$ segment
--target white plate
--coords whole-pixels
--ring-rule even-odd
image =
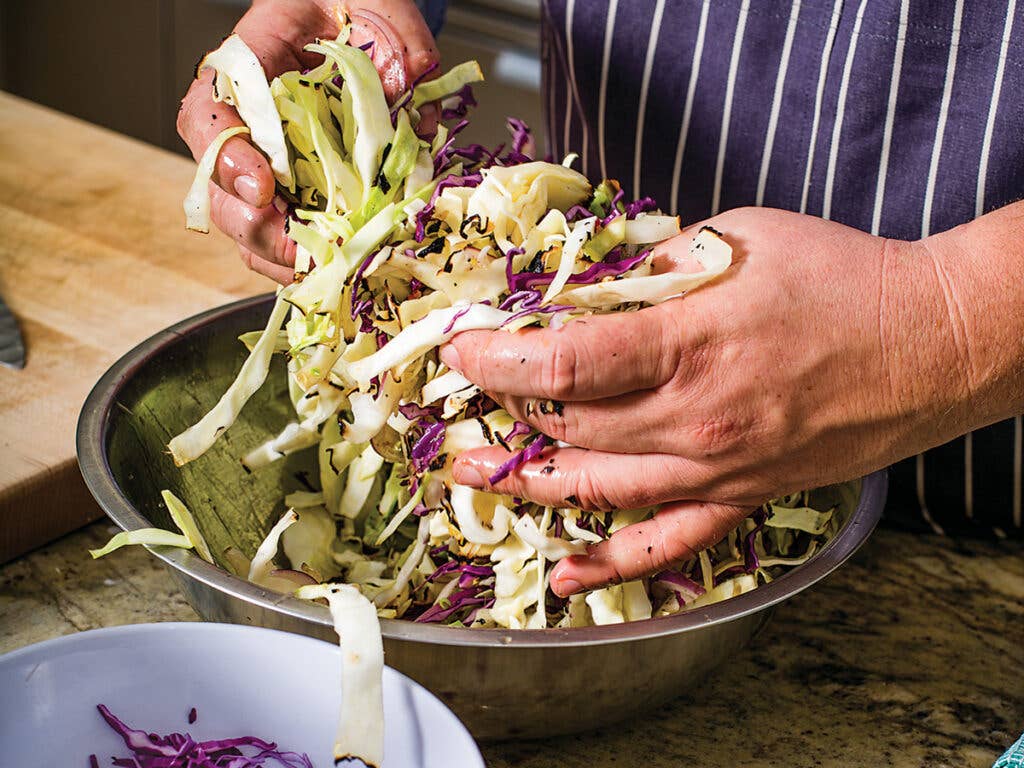
[[[95,707],[101,702],[131,727],[161,734],[186,731],[198,740],[252,735],[278,744],[280,749],[307,753],[316,768],[333,767],[332,748],[341,698],[339,647],[303,636],[255,627],[205,623],[159,623],[100,629],[57,638],[0,656],[0,739],[4,765],[34,768],[88,765],[88,755],[96,754],[101,765],[110,765],[110,756],[129,756],[123,742],[101,718]],[[460,721],[431,693],[395,670],[384,669],[385,768],[485,768],[478,748]],[[195,706],[198,720],[189,726],[186,715]]]

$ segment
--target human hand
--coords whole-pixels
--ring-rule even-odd
[[[336,38],[340,31],[338,13],[341,7],[350,15],[353,24],[351,43],[358,45],[373,40],[371,56],[381,76],[387,98],[391,102],[417,78],[437,64],[439,57],[432,35],[412,0],[350,0],[342,5],[336,0],[256,0],[234,29],[258,57],[268,78],[296,69],[315,67],[323,57],[303,51],[303,47],[317,38]],[[284,206],[274,200],[275,182],[268,160],[244,135],[228,139],[219,155],[211,188],[211,217],[218,228],[236,240],[242,260],[250,268],[283,284],[292,281],[296,245],[286,236]],[[215,137],[226,128],[243,125],[234,107],[213,100],[212,85],[213,73],[207,70],[194,80],[184,98],[177,118],[177,129],[197,161]]]
[[[442,360],[493,395],[514,417],[573,447],[549,449],[492,488],[548,505],[576,504],[586,509],[632,508],[663,503],[654,518],[622,530],[584,555],[565,559],[552,571],[551,588],[562,595],[652,573],[719,540],[754,507],[777,495],[854,478],[961,433],[964,425],[949,417],[967,386],[957,372],[960,358],[947,310],[933,262],[918,244],[890,241],[814,217],[768,209],[731,210],[705,223],[723,232],[734,249],[735,265],[722,277],[687,296],[636,312],[587,317],[558,330],[532,329],[516,333],[477,331],[460,334],[441,351]],[[491,489],[487,479],[508,456],[500,447],[468,451],[453,464],[456,482]],[[683,269],[693,230],[655,248],[657,269]]]

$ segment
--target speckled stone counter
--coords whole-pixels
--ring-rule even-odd
[[[586,736],[483,746],[491,768],[670,766],[728,767],[881,766],[988,766],[1024,729],[1024,543],[962,543],[881,530],[852,561],[823,583],[783,605],[753,646],[699,687],[641,721],[617,725]],[[111,526],[101,522],[0,569],[0,651],[88,628],[147,621],[192,620],[196,618],[158,561],[134,547],[93,563],[85,550],[107,539]],[[572,702],[566,702],[566,717],[572,717]]]

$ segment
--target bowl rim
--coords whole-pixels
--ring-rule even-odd
[[[826,577],[843,563],[863,544],[881,517],[888,486],[887,470],[880,470],[862,478],[862,493],[856,509],[836,536],[805,563],[757,589],[698,610],[647,620],[591,627],[508,630],[460,628],[395,619],[381,619],[382,635],[389,640],[457,646],[514,647],[538,648],[597,645],[673,635],[735,620],[778,604]],[[112,412],[120,392],[140,368],[187,335],[233,314],[265,304],[268,311],[275,294],[262,294],[216,307],[183,320],[151,336],[126,353],[103,374],[85,399],[77,426],[76,443],[79,467],[88,488],[106,514],[122,529],[129,530],[152,526],[121,492],[107,459],[106,445]],[[191,551],[163,546],[146,546],[154,555],[182,574],[235,599],[303,621],[332,627],[330,615],[325,606],[266,590],[201,559]]]
[[[195,631],[215,634],[219,632],[247,632],[256,631],[303,638],[312,642],[320,643],[340,652],[338,645],[322,639],[306,635],[300,635],[282,630],[262,626],[200,621],[162,621],[160,622],[143,622],[90,628],[40,640],[11,650],[0,655],[0,664],[14,663],[24,656],[41,652],[50,653],[54,648],[61,652],[64,646],[77,645],[86,642],[103,642],[103,637],[116,637],[122,635],[137,635],[162,634],[168,631],[183,632],[191,632]],[[412,680],[397,670],[391,669],[396,673]]]

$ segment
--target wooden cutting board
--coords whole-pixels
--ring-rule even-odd
[[[159,329],[206,309],[238,298],[272,290],[271,282],[243,269],[230,240],[217,232],[202,236],[185,230],[181,203],[195,170],[187,159],[0,92],[0,292],[20,323],[27,347],[27,366],[18,372],[0,366],[0,562],[4,562],[101,516],[84,485],[75,459],[75,428],[82,402],[95,381],[118,357]]]

